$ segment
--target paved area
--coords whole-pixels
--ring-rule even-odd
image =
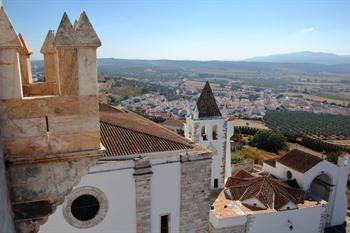
[[[325,231],[325,233],[350,233],[350,217],[347,216],[346,221],[347,222],[343,225],[338,226],[330,228],[327,228]]]

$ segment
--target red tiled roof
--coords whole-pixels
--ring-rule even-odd
[[[322,159],[318,157],[300,150],[294,149],[282,157],[277,160],[280,163],[288,167],[300,172],[304,173],[313,167],[317,164],[322,161]]]
[[[214,96],[212,92],[212,90],[208,81],[207,81],[203,89],[197,102],[197,106],[199,114],[199,118],[214,117],[220,117],[222,116],[220,111],[218,107]]]
[[[230,193],[230,199],[243,201],[248,199],[255,198],[268,208],[278,210],[288,203],[291,202],[296,205],[303,202],[305,197],[304,191],[289,186],[278,179],[269,174],[264,174],[260,176],[254,176],[246,172],[241,172],[237,175],[234,175],[227,180],[225,186]]]
[[[101,141],[107,150],[104,156],[112,156],[125,155],[149,153],[156,152],[180,150],[189,149],[193,148],[190,141],[173,132],[162,126],[133,113],[104,104],[100,104]]]
[[[172,117],[170,117],[170,118],[160,124],[166,127],[168,126],[177,127],[183,127],[184,125],[184,123],[183,122]]]

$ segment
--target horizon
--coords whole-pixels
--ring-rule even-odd
[[[350,54],[350,45],[346,40],[350,35],[350,29],[346,23],[350,21],[350,16],[347,11],[350,7],[350,2],[344,1],[318,0],[310,2],[288,0],[284,1],[267,0],[262,2],[254,0],[248,1],[218,1],[200,1],[196,0],[190,1],[165,2],[160,0],[148,1],[139,0],[129,1],[120,0],[116,1],[105,0],[88,2],[80,0],[50,0],[46,1],[38,0],[29,1],[17,0],[4,0],[3,5],[17,32],[23,34],[34,52],[31,58],[35,60],[41,60],[42,56],[39,52],[48,30],[56,30],[64,11],[67,12],[71,22],[85,10],[102,42],[102,46],[98,51],[98,58],[136,59],[145,60],[183,60],[206,61],[241,61],[249,58],[273,55],[309,51],[346,55]]]

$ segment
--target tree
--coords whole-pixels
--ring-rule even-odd
[[[287,138],[282,134],[279,132],[271,131],[267,130],[263,130],[263,131],[258,132],[253,138],[250,143],[252,146],[271,152],[278,154],[279,151],[283,150],[287,150],[289,149],[287,141]]]

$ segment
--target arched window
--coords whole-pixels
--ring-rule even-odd
[[[202,138],[204,141],[207,140],[207,136],[205,126],[202,126],[201,130],[201,134]]]
[[[212,129],[212,138],[213,140],[217,140],[218,138],[218,129],[217,125],[214,125]]]

